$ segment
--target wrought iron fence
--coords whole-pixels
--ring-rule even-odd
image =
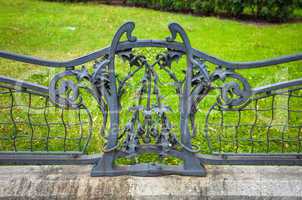
[[[172,35],[164,40],[139,40],[132,35],[135,23],[129,22],[121,26],[116,33],[110,46],[87,55],[67,62],[51,61],[0,51],[0,57],[25,63],[63,69],[53,76],[48,86],[44,86],[7,77],[0,76],[0,164],[94,164],[91,175],[96,176],[132,175],[151,176],[174,174],[185,175],[202,176],[206,175],[205,164],[302,165],[302,90],[302,78],[273,84],[257,88],[252,88],[249,81],[238,72],[242,70],[277,65],[302,60],[302,54],[282,57],[270,60],[246,63],[236,63],[226,62],[206,54],[191,47],[190,41],[182,27],[174,22],[168,26]],[[141,155],[155,158],[152,163],[145,163],[137,159]],[[120,41],[125,34],[126,40]],[[95,150],[88,150],[92,145]]]

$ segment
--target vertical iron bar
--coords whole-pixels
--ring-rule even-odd
[[[61,120],[64,127],[64,152],[66,152],[66,145],[67,133],[67,129],[64,119],[64,110],[62,107],[61,112]]]
[[[224,133],[225,128],[224,127],[224,117],[223,110],[220,110],[221,117],[220,120],[221,118],[220,122],[220,126],[222,129],[223,130],[219,133],[218,137],[219,145],[219,152],[222,152],[222,138],[221,138]]]
[[[85,104],[82,104],[81,106],[86,112],[88,116],[89,123],[89,127],[88,131],[89,135],[87,139],[87,141],[84,146],[82,152],[86,152],[87,150],[87,148],[89,144],[90,140],[92,136],[93,130],[93,122],[91,113],[88,109]]]
[[[12,89],[9,89],[11,99],[10,110],[10,117],[12,121],[13,125],[13,147],[15,152],[17,151],[16,142],[17,132],[17,128],[16,123],[13,116],[13,110],[14,102],[14,98],[13,94]]]
[[[298,141],[299,147],[298,148],[298,152],[301,153],[302,147],[301,143],[302,145],[302,135],[301,134],[302,130],[302,126],[300,126],[298,130]]]
[[[254,148],[253,140],[253,136],[254,130],[256,126],[258,119],[258,99],[256,99],[255,102],[255,109],[254,107],[255,113],[254,118],[254,122],[250,130],[250,134],[249,132],[250,136],[251,148],[251,152],[253,152],[253,146]]]
[[[46,144],[45,147],[47,152],[48,150],[49,152],[49,144],[50,132],[50,128],[47,117],[47,113],[46,115],[48,108],[48,103],[49,97],[46,97],[45,99],[44,110],[43,112],[44,118],[47,128]]]
[[[83,136],[83,123],[82,125],[83,121],[82,123],[81,113],[81,109],[78,109],[78,118],[80,125],[80,131],[79,146],[79,151],[81,151],[81,144]]]
[[[241,119],[241,110],[239,110],[238,113],[238,119],[237,124],[235,130],[236,145],[236,154],[238,152],[239,144],[238,133],[238,129],[240,125]]]
[[[285,147],[284,137],[285,131],[288,126],[288,125],[290,118],[290,100],[292,91],[289,91],[289,93],[287,101],[287,122],[284,124],[281,137],[282,149],[282,153],[284,153],[284,145]]]
[[[27,116],[28,120],[28,124],[30,128],[31,132],[30,141],[30,151],[33,151],[33,138],[34,132],[31,120],[30,113],[31,111],[32,97],[31,93],[28,93],[29,97],[28,102],[29,100],[28,105]]]
[[[272,123],[274,119],[274,115],[275,111],[274,113],[275,108],[274,105],[275,99],[275,95],[272,96],[271,111],[271,119],[269,125],[267,129],[266,136],[267,149],[266,151],[268,154],[270,147],[270,138],[269,136],[271,126],[272,128]]]

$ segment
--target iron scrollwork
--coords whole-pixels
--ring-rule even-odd
[[[113,162],[119,154],[118,152],[123,152],[128,157],[132,157],[137,155],[142,147],[142,142],[152,147],[151,141],[155,141],[160,156],[167,156],[180,147],[180,156],[184,161],[184,166],[178,173],[182,174],[200,175],[204,175],[204,171],[195,155],[200,149],[191,144],[191,140],[196,134],[195,119],[195,115],[198,110],[198,105],[207,94],[213,89],[212,83],[218,79],[224,80],[229,77],[239,80],[244,85],[242,90],[237,82],[226,83],[221,89],[221,94],[217,101],[223,106],[238,106],[247,101],[250,94],[250,86],[244,78],[232,71],[224,70],[220,67],[210,75],[208,72],[205,61],[193,55],[193,51],[188,38],[182,27],[175,23],[169,25],[171,36],[166,38],[167,43],[176,43],[176,39],[178,34],[183,42],[184,49],[181,51],[169,48],[165,52],[157,54],[153,63],[149,63],[144,55],[134,53],[131,47],[122,51],[118,51],[121,35],[126,34],[128,43],[134,42],[138,39],[131,34],[134,29],[134,23],[128,22],[121,27],[115,35],[108,53],[99,61],[95,63],[93,73],[90,75],[86,69],[78,70],[71,69],[56,75],[51,82],[50,87],[50,97],[55,104],[59,106],[67,106],[75,109],[81,105],[83,100],[79,94],[79,90],[80,84],[76,84],[71,80],[62,80],[60,87],[58,84],[59,80],[74,75],[79,82],[85,79],[89,81],[91,86],[88,90],[93,94],[98,102],[103,113],[103,125],[101,131],[102,135],[107,139],[107,144],[104,150],[105,154],[99,162],[94,168],[92,175],[106,175],[131,173],[136,174],[144,173],[143,166],[138,165],[138,169],[131,170],[127,169],[120,171],[115,168]],[[180,140],[172,131],[172,123],[168,118],[166,112],[171,112],[171,108],[161,102],[161,98],[158,84],[160,78],[154,67],[159,65],[159,69],[164,71],[174,83],[176,93],[179,97],[180,105],[180,127],[181,133]],[[119,126],[119,112],[121,108],[121,99],[125,91],[126,82],[132,78],[138,71],[144,71],[144,75],[140,81],[137,104],[128,109],[133,114],[124,128]],[[117,79],[115,69],[115,59],[116,55],[120,57],[126,62],[128,62],[132,70],[121,80]],[[185,80],[180,80],[171,68],[174,62],[178,61],[182,56],[186,56],[186,63]],[[107,121],[108,115],[110,113],[110,130],[108,134],[104,134]],[[159,170],[158,166],[151,167],[155,173],[165,173],[165,170]],[[155,95],[156,99],[156,103],[151,105],[151,95]],[[147,97],[146,105],[142,105],[142,99],[145,94]],[[230,94],[235,94],[239,98],[231,99],[229,98]],[[118,141],[123,139],[123,143]]]
[[[86,69],[84,67],[82,71],[78,70],[68,70],[64,72],[55,75],[51,81],[49,87],[49,96],[53,103],[58,106],[60,107],[67,108],[73,108],[75,109],[80,107],[83,103],[83,99],[80,94],[79,89],[81,86],[79,82],[83,79],[85,78],[89,78],[89,76]],[[70,77],[73,77],[77,79],[78,83],[76,83],[72,80],[68,79],[66,79]]]
[[[86,108],[85,99],[81,92],[83,88],[94,98],[103,116],[100,130],[101,136],[105,139],[104,154],[97,159],[93,159],[94,166],[91,175],[96,176],[132,175],[151,176],[174,174],[200,176],[205,176],[206,172],[202,163],[211,162],[211,159],[201,158],[197,153],[203,151],[202,147],[196,146],[191,141],[198,133],[195,120],[200,104],[208,95],[211,91],[219,90],[215,104],[221,110],[236,110],[244,109],[251,102],[253,94],[272,90],[278,88],[301,84],[301,80],[286,83],[257,90],[253,90],[247,80],[235,70],[276,64],[302,59],[302,54],[273,60],[250,63],[232,63],[223,61],[205,54],[193,48],[185,31],[180,25],[173,23],[169,25],[170,36],[163,40],[138,40],[133,34],[135,26],[133,22],[127,22],[118,29],[109,47],[77,59],[65,62],[56,62],[48,61],[0,52],[0,56],[24,62],[54,67],[63,67],[66,71],[56,74],[52,79],[48,88],[34,86],[29,84],[28,87],[41,92],[49,91],[48,96],[53,104],[63,109],[75,109]],[[150,152],[155,153],[161,157],[173,156],[180,159],[184,162],[176,166],[157,164],[137,164],[129,166],[119,166],[115,162],[118,158],[123,157],[133,158],[141,154]],[[121,109],[124,109],[123,100],[127,93],[127,87],[132,78],[141,76],[135,95],[137,98],[127,110],[128,122],[122,125],[120,118]],[[174,92],[178,97],[178,111],[173,110],[169,104],[174,102],[165,102],[161,92],[161,73],[165,74],[172,83]],[[156,47],[165,49],[152,57],[152,61],[143,53],[136,53],[135,48],[151,48]],[[131,70],[123,77],[117,76],[116,60],[119,56]],[[175,72],[175,63],[184,58],[184,78]],[[171,120],[169,115],[172,111],[179,113],[179,135],[174,129],[175,121]],[[95,60],[92,70],[88,67],[86,63]],[[18,82],[1,78],[0,82],[13,83]],[[212,70],[207,66],[208,62],[215,65],[216,69]],[[75,69],[86,64],[82,69]],[[124,35],[126,40],[120,41]],[[91,123],[91,116],[89,112],[89,118]],[[88,81],[88,85],[82,83]]]
[[[223,86],[219,88],[221,93],[217,100],[219,105],[222,107],[240,107],[245,106],[249,101],[250,96],[251,98],[252,92],[251,87],[246,79],[239,74],[235,73],[234,71],[228,70],[224,70],[220,67],[219,66],[211,76],[212,77],[212,81],[219,79],[225,82],[227,78],[230,78],[234,80],[223,84]],[[237,82],[234,81],[237,80]]]

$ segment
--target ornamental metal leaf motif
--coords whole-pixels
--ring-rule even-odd
[[[144,74],[141,79],[139,88],[137,92],[137,105],[129,108],[129,111],[132,112],[132,116],[130,120],[126,125],[122,133],[126,135],[126,138],[123,144],[123,149],[130,155],[134,156],[138,145],[139,145],[140,137],[144,143],[149,144],[152,137],[157,144],[161,145],[163,154],[176,144],[176,136],[171,133],[171,124],[167,117],[166,113],[172,111],[170,107],[163,104],[159,89],[159,76],[155,69],[156,64],[161,67],[159,68],[166,71],[173,80],[179,82],[176,78],[176,75],[168,69],[164,69],[167,67],[164,63],[169,63],[168,67],[171,67],[172,62],[177,60],[182,55],[167,51],[167,52],[158,54],[155,58],[154,63],[150,64],[144,55],[136,55],[130,51],[126,51],[119,54],[134,70],[130,72],[126,77],[119,82],[118,96],[120,100],[124,91],[125,83],[139,71],[143,70]],[[156,103],[151,103],[151,95],[156,95]],[[147,96],[146,105],[142,105],[142,100],[144,95]],[[159,117],[160,121],[155,120]],[[160,127],[156,126],[160,123]],[[175,90],[179,92],[179,89]]]
[[[302,164],[298,156],[284,155],[272,158],[267,154],[270,150],[270,140],[275,139],[270,136],[269,131],[274,125],[276,101],[277,97],[282,95],[288,98],[287,106],[288,114],[301,111],[292,109],[291,98],[298,105],[301,95],[294,92],[301,92],[302,79],[291,80],[255,88],[251,88],[248,80],[237,71],[241,69],[248,69],[275,65],[302,60],[302,54],[281,57],[269,60],[244,63],[227,62],[206,54],[192,47],[188,36],[183,28],[177,23],[169,24],[170,36],[163,40],[139,40],[132,35],[136,25],[132,22],[127,22],[118,29],[111,42],[110,46],[69,61],[52,61],[0,51],[0,57],[17,61],[43,66],[62,68],[66,70],[53,76],[48,87],[7,77],[0,76],[2,95],[7,95],[9,107],[3,106],[0,110],[6,110],[11,120],[2,124],[12,126],[12,136],[1,137],[13,147],[13,154],[1,153],[0,161],[5,163],[29,163],[33,161],[37,163],[86,163],[95,164],[91,176],[137,175],[142,176],[152,176],[176,174],[181,175],[206,176],[205,169],[202,163],[243,163],[247,161],[253,163]],[[210,92],[216,93],[217,99],[208,110],[202,124],[205,141],[210,152],[224,152],[221,142],[224,138],[224,131],[216,134],[216,129],[209,127],[228,127],[229,124],[224,125],[224,115],[228,110],[238,115],[234,136],[230,140],[236,148],[236,153],[241,145],[239,141],[243,139],[238,132],[242,125],[241,112],[248,110],[255,113],[255,121],[247,125],[251,126],[248,140],[253,151],[257,124],[260,101],[270,96],[271,123],[264,126],[267,130],[265,139],[256,140],[266,142],[266,156],[259,158],[245,156],[232,159],[217,157],[213,159],[196,152],[207,152],[203,145],[197,146],[193,145],[198,139],[191,141],[198,133],[195,119],[198,112],[204,112],[203,106],[208,104],[207,98]],[[160,158],[175,157],[184,162],[175,166],[158,163],[147,164],[138,163],[128,166],[118,165],[117,159],[123,157],[135,157],[145,153],[156,153]],[[50,141],[54,138],[63,141],[63,151],[41,159],[41,154],[34,149],[37,136],[34,126],[38,125],[47,129],[47,135],[44,142],[46,155],[50,150]],[[97,127],[104,139],[103,144],[102,155],[97,157],[92,156],[80,157],[86,152],[93,130]],[[63,136],[54,137],[50,136],[51,126],[47,119],[47,113],[54,105],[60,108],[61,125],[64,127]],[[14,116],[15,96],[17,92],[26,93],[27,105],[20,105],[27,107],[27,122],[21,121]],[[291,124],[288,116],[287,122],[282,126],[280,143],[282,153],[286,149],[286,145],[289,141],[285,136],[286,129],[298,129],[298,136],[290,140],[301,143],[300,134],[301,124]],[[33,124],[31,113],[33,103],[36,96],[40,99],[45,99],[45,105],[37,110],[43,110],[43,123]],[[26,156],[16,147],[20,137],[28,138],[30,142],[30,151]],[[178,98],[178,104],[167,100],[165,95],[169,95],[164,84],[164,80]],[[69,111],[77,114],[77,123],[65,123],[64,113]],[[28,122],[30,134],[17,135],[17,125]],[[80,127],[78,137],[69,139],[68,127]],[[102,114],[101,126],[93,126],[97,123],[92,115],[96,113],[94,109],[99,109]],[[121,58],[128,67],[122,69],[124,73],[117,73],[117,57]],[[77,141],[77,152],[67,150],[69,140]],[[162,48],[161,52],[148,51],[141,53],[136,48]],[[211,144],[211,128],[219,143],[218,148]],[[173,121],[172,111],[178,114],[179,122]],[[219,120],[219,123],[210,123],[212,117]],[[121,120],[124,110],[127,116]],[[130,94],[133,98],[128,106]],[[128,87],[135,84],[135,89]],[[54,104],[49,107],[49,100]],[[38,157],[34,157],[34,153],[38,153]],[[184,68],[178,69],[179,65]]]
[[[51,82],[50,87],[51,99],[56,105],[64,107],[77,108],[84,102],[79,93],[80,83],[75,83],[71,80],[64,80],[68,77],[74,76],[78,82],[85,80],[90,81],[90,88],[85,88],[93,94],[103,114],[103,123],[100,131],[102,136],[107,140],[104,151],[104,156],[95,168],[95,173],[106,174],[106,170],[103,166],[105,162],[112,162],[117,151],[128,157],[136,157],[144,145],[155,145],[160,156],[166,156],[180,148],[186,164],[188,161],[193,168],[199,168],[199,160],[194,157],[194,153],[199,152],[200,148],[193,145],[191,139],[197,135],[195,116],[198,111],[198,105],[212,90],[219,89],[220,94],[217,98],[218,104],[222,107],[241,107],[247,104],[251,95],[251,89],[246,79],[232,70],[219,65],[214,72],[208,71],[207,60],[194,55],[190,42],[184,30],[177,24],[173,23],[169,25],[171,36],[166,38],[166,44],[182,44],[183,51],[167,47],[161,52],[155,55],[152,62],[148,61],[146,55],[133,51],[137,38],[132,35],[134,24],[130,22],[125,24],[118,30],[113,39],[107,54],[98,59],[93,66],[93,71],[91,75],[85,67],[80,70],[69,69],[55,76]],[[175,94],[179,96],[180,129],[181,133],[180,140],[173,131],[173,122],[168,119],[168,112],[174,112],[169,105],[165,105],[159,87],[161,83],[158,70],[166,74],[173,83]],[[122,108],[122,98],[127,92],[127,84],[139,71],[142,75],[136,93],[137,98],[132,106],[128,108],[129,120],[124,126],[119,123],[119,114]],[[129,71],[124,77],[117,76],[115,69],[115,61],[117,55],[130,66]],[[186,58],[185,78],[181,80],[174,72],[173,63],[178,62],[181,57]],[[218,87],[212,87],[213,83],[218,80],[222,80],[224,84]],[[105,129],[109,119],[110,127],[107,134]],[[120,42],[122,35],[126,35],[126,41]],[[120,50],[121,46],[128,44],[127,48]],[[178,34],[182,43],[176,41]],[[154,103],[151,97],[155,97]]]
[[[178,33],[184,42],[186,52],[169,49],[156,55],[153,63],[149,63],[144,55],[134,53],[131,48],[123,51],[117,52],[119,40],[125,32],[129,42],[134,42],[138,39],[131,35],[135,25],[128,23],[119,30],[113,40],[110,52],[94,63],[94,72],[90,75],[87,69],[83,67],[82,70],[68,70],[56,75],[51,82],[50,87],[50,98],[57,106],[66,107],[77,108],[81,105],[83,100],[79,93],[79,88],[81,88],[81,84],[75,83],[71,80],[62,80],[68,77],[74,76],[79,82],[85,79],[91,83],[91,87],[86,89],[90,91],[95,97],[103,114],[103,125],[101,131],[101,135],[107,138],[105,132],[108,115],[108,104],[111,100],[112,92],[116,93],[119,110],[121,109],[121,99],[125,91],[126,82],[130,80],[139,71],[144,70],[144,75],[140,82],[141,85],[138,91],[138,100],[137,105],[128,109],[132,114],[130,121],[125,125],[119,138],[125,135],[125,139],[123,143],[123,149],[131,155],[135,155],[136,148],[140,143],[140,137],[146,145],[151,142],[151,138],[155,139],[156,143],[162,145],[163,153],[178,144],[189,151],[196,152],[193,149],[177,139],[176,135],[171,133],[172,124],[168,119],[166,113],[171,111],[170,107],[162,104],[158,84],[160,84],[158,75],[154,67],[158,65],[160,70],[163,70],[173,82],[176,94],[180,96],[180,101],[185,101],[185,105],[179,109],[184,109],[188,105],[187,118],[190,122],[192,132],[191,137],[196,136],[195,115],[198,110],[198,105],[210,91],[217,88],[212,87],[212,83],[219,79],[224,81],[228,78],[238,80],[225,83],[223,86],[219,87],[220,93],[217,101],[221,107],[245,106],[251,94],[251,89],[246,79],[232,71],[219,66],[214,72],[210,74],[206,65],[206,60],[193,56],[192,49],[188,39],[183,29],[176,24],[170,24],[169,28],[171,32],[171,36],[167,38],[167,42],[175,42]],[[190,83],[185,88],[185,82],[179,79],[171,69],[173,62],[177,62],[183,55],[186,55],[189,66],[185,73],[190,75],[185,78],[190,79]],[[115,58],[114,54],[120,56],[124,62],[128,62],[130,66],[131,70],[123,79],[115,79],[114,68],[113,64]],[[154,115],[160,118],[161,128],[154,126],[159,122],[154,120]],[[147,105],[141,105],[143,95],[147,95]],[[150,95],[156,95],[156,104],[151,104]],[[185,98],[186,91],[190,91]],[[117,85],[115,90],[111,87]],[[182,114],[185,110],[180,110]],[[186,99],[191,99],[187,102],[186,103]],[[117,146],[110,150],[114,150]]]

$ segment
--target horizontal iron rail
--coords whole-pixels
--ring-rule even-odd
[[[0,165],[13,165],[17,164],[22,165],[34,165],[39,164],[58,165],[62,164],[63,165],[77,165],[81,164],[83,165],[90,164],[94,164],[101,158],[101,154],[89,155],[82,155],[70,153],[61,153],[53,154],[53,152],[49,152],[49,154],[43,153],[19,153],[18,151],[18,154],[14,153],[0,153]]]
[[[28,155],[68,155],[72,156],[77,157],[81,155],[83,155],[83,153],[82,152],[74,151],[63,152],[57,151],[22,151],[10,152],[0,151],[0,156],[13,155],[17,153],[17,154]]]
[[[40,85],[33,83],[28,82],[15,79],[9,77],[1,76],[0,77],[0,82],[2,83],[6,83],[13,86],[18,86],[22,88],[30,89],[35,91],[40,92],[44,94],[48,94],[49,90],[48,87]]]
[[[0,51],[0,57],[17,61],[38,65],[52,67],[72,67],[84,64],[84,63],[92,61],[96,59],[109,53],[111,47],[106,47],[104,48],[75,59],[67,61],[56,61],[46,60],[34,57],[22,55],[4,51]],[[290,55],[280,57],[267,60],[258,61],[252,62],[228,62],[207,54],[198,50],[193,49],[193,54],[210,62],[214,64],[224,66],[230,69],[244,69],[262,67],[274,65],[301,60],[302,58],[302,54]],[[158,40],[139,40],[135,42],[123,42],[118,45],[117,51],[122,51],[126,50],[130,48],[147,47],[159,47],[173,49],[178,51],[185,52],[185,47],[181,43],[175,42],[169,42]]]
[[[253,94],[259,94],[261,93],[270,92],[274,90],[278,90],[286,88],[295,86],[302,85],[302,78],[298,79],[287,81],[276,83],[268,85],[253,89]]]
[[[230,154],[212,155],[201,154],[197,155],[201,163],[211,165],[283,165],[287,166],[294,165],[302,165],[302,154],[266,154],[268,155],[260,154]]]
[[[302,154],[223,154],[219,155],[198,154],[197,156],[202,164],[215,165],[287,165],[285,166],[294,165],[302,165]],[[99,154],[87,155],[65,154],[52,154],[45,156],[45,154],[28,153],[26,154],[16,154],[10,153],[4,154],[0,153],[0,165],[13,165],[17,164],[22,165],[34,165],[38,164],[59,165],[72,165],[76,164],[83,165],[96,164],[103,156]]]

